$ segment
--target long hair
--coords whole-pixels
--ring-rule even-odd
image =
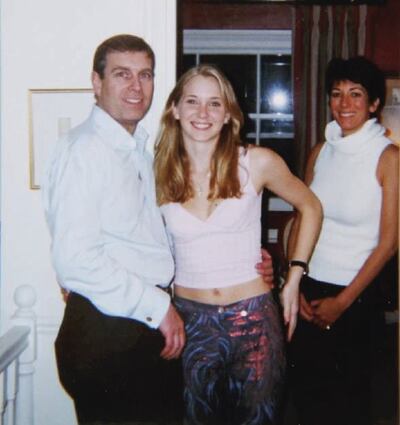
[[[243,122],[243,115],[235,96],[232,86],[225,76],[215,66],[202,64],[189,70],[182,75],[168,98],[162,115],[160,129],[155,146],[155,157],[154,166],[156,182],[157,200],[159,205],[171,202],[183,203],[192,198],[195,192],[191,182],[189,157],[184,146],[180,122],[173,114],[173,107],[178,104],[183,94],[184,87],[193,77],[200,76],[215,79],[220,87],[222,100],[230,117],[229,121],[223,127],[210,164],[210,189],[208,197],[209,200],[232,198],[241,196],[240,182],[238,172],[238,166],[239,146],[241,142],[239,133]]]

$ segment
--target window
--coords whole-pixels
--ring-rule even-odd
[[[217,65],[226,75],[232,84],[245,117],[245,124],[243,130],[242,137],[248,142],[270,147],[279,153],[286,161],[291,169],[293,165],[293,112],[292,89],[291,54],[291,30],[184,30],[184,42],[183,71],[199,63],[211,63]]]

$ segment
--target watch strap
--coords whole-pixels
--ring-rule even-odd
[[[298,260],[292,260],[290,261],[289,262],[289,268],[294,266],[298,266],[303,268],[303,275],[307,275],[309,270],[308,269],[308,265],[306,262]]]

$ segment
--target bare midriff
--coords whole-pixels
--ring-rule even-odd
[[[267,293],[270,291],[270,287],[263,281],[261,277],[258,277],[253,280],[226,287],[218,288],[210,288],[204,289],[190,288],[174,283],[174,293],[179,297],[203,303],[215,305],[226,305]]]

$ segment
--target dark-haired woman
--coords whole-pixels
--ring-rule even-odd
[[[319,198],[323,206],[324,218],[320,236],[309,264],[309,274],[301,281],[300,308],[300,320],[290,347],[293,391],[301,425],[366,425],[371,423],[370,406],[370,356],[376,327],[380,320],[376,294],[378,274],[397,249],[398,221],[398,150],[385,135],[385,129],[376,120],[385,100],[385,82],[383,73],[372,63],[361,56],[346,60],[333,59],[328,66],[326,77],[330,108],[334,120],[326,126],[326,142],[316,146],[311,153],[306,172],[306,182]]]

